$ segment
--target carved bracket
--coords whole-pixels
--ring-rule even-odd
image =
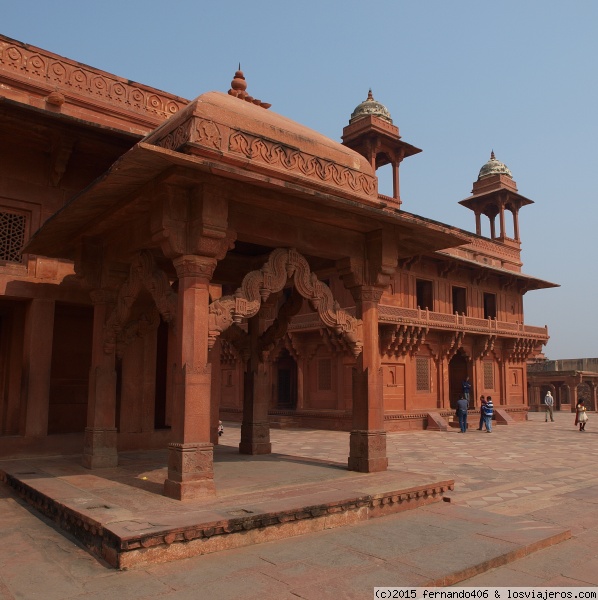
[[[445,344],[443,350],[444,355],[446,356],[449,362],[462,347],[465,333],[461,331],[457,331],[445,337]]]
[[[245,365],[250,357],[250,343],[248,333],[238,326],[235,324],[227,329],[222,338],[224,343],[222,348],[227,347],[227,352],[233,357],[232,351],[233,349],[237,356]]]
[[[402,324],[395,327],[383,327],[380,338],[381,352],[389,356],[404,356],[409,353],[412,356],[418,352],[428,333],[428,327]]]
[[[142,289],[145,288],[151,295],[159,313],[166,322],[173,323],[176,316],[177,306],[177,294],[172,290],[167,275],[158,268],[150,251],[144,250],[137,254],[131,265],[128,278],[119,289],[115,307],[107,320],[104,347],[105,352],[109,353],[116,349],[117,339],[128,321],[130,316],[132,307]]]
[[[319,280],[310,270],[306,259],[294,249],[276,249],[270,255],[269,259],[260,270],[252,271],[245,276],[241,285],[232,296],[225,296],[213,302],[209,307],[208,344],[211,349],[217,337],[233,323],[238,323],[257,314],[261,305],[270,295],[283,289],[289,279],[292,279],[296,289],[302,297],[306,298],[326,326],[345,338],[351,347],[355,357],[361,353],[363,345],[362,321],[351,316],[335,301],[328,286]]]
[[[287,332],[289,323],[292,317],[300,311],[303,303],[303,299],[295,289],[282,306],[279,311],[277,317],[272,324],[260,337],[258,341],[258,351],[260,355],[271,350],[279,339],[281,339]]]
[[[497,335],[489,335],[482,338],[483,343],[475,347],[474,352],[476,360],[480,360],[486,357],[490,352],[494,350]]]
[[[487,269],[481,268],[476,271],[472,276],[472,281],[475,285],[479,285],[488,281],[491,272]]]
[[[458,268],[458,264],[456,261],[448,260],[438,265],[438,272],[440,277],[447,278],[451,274],[455,272]]]
[[[127,322],[118,334],[116,341],[116,357],[122,358],[125,348],[137,338],[142,338],[151,331],[157,329],[160,323],[160,314],[155,306],[142,314],[136,319]]]
[[[518,338],[511,341],[506,348],[506,353],[507,361],[512,362],[526,362],[530,355],[538,353],[541,349],[542,343],[535,339],[523,338]]]

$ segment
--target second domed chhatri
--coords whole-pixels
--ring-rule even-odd
[[[482,167],[479,172],[478,180],[491,175],[501,174],[513,178],[512,174],[509,168],[503,163],[496,159],[494,152],[492,150],[490,158]]]
[[[366,100],[359,104],[352,113],[349,122],[352,123],[358,119],[365,116],[373,115],[385,120],[391,124],[393,123],[389,110],[381,103],[376,101],[373,97],[371,89],[368,92],[368,96]]]

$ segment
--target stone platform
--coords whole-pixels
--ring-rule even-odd
[[[556,413],[556,423],[544,423],[544,414],[533,413],[530,421],[496,429],[492,435],[474,430],[463,435],[453,430],[387,435],[389,462],[404,475],[422,473],[429,482],[455,478],[455,490],[443,495],[444,501],[353,524],[187,558],[121,570],[110,568],[25,503],[13,489],[0,482],[0,599],[41,598],[48,600],[97,600],[116,597],[126,600],[198,598],[198,590],[209,590],[209,597],[221,600],[250,600],[372,598],[374,586],[448,585],[454,583],[471,586],[598,586],[598,561],[592,557],[598,538],[598,523],[594,510],[598,502],[598,478],[593,469],[597,454],[592,441],[598,434],[593,428],[582,434],[574,427],[572,414]],[[346,477],[365,477],[345,471],[348,442],[346,432],[288,429],[271,431],[272,446],[278,453],[274,462],[260,457],[242,457],[235,451],[241,435],[237,424],[225,423],[225,446],[218,448],[216,462],[219,510],[234,504],[233,498],[260,500],[260,495],[288,497],[304,486],[327,489]],[[138,524],[142,522],[136,506],[116,497],[117,482],[129,487],[138,486],[159,500],[160,482],[152,477],[152,456],[124,454],[117,474],[103,473],[93,494],[104,486],[103,498],[129,510]],[[80,468],[70,473],[55,471],[59,478],[91,473]],[[87,490],[79,488],[74,498],[90,498]],[[553,451],[550,462],[546,460],[546,443]],[[63,459],[53,459],[55,470]],[[39,462],[21,461],[20,467]],[[243,502],[236,507],[252,509]],[[9,465],[0,460],[0,469]],[[173,542],[172,548],[186,544]]]
[[[234,446],[218,446],[215,450],[215,478],[218,495],[214,498],[181,502],[161,496],[162,484],[166,474],[166,451],[121,453],[118,468],[89,470],[82,468],[79,456],[0,461],[0,478],[30,504],[76,538],[95,555],[114,567],[121,569],[220,551],[348,525],[440,501],[444,493],[453,489],[454,481],[390,469],[384,473],[363,474],[347,471],[345,466],[325,461],[275,454],[264,456],[240,456]]]

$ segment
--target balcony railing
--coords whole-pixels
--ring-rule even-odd
[[[540,327],[502,321],[494,319],[483,319],[456,314],[439,313],[420,308],[414,309],[381,305],[379,305],[379,322],[387,324],[415,324],[435,329],[455,330],[475,333],[501,335],[509,337],[526,337],[540,339],[548,339],[548,327]]]
[[[548,340],[548,328],[501,321],[494,319],[484,319],[455,314],[439,313],[423,309],[414,309],[384,305],[379,305],[379,323],[384,324],[404,324],[422,326],[431,330],[462,331],[468,333],[486,335],[496,335],[508,337],[525,337],[531,339]],[[288,329],[296,331],[314,329],[323,326],[316,313],[294,316]],[[355,307],[351,307],[343,309],[353,316],[355,315]]]

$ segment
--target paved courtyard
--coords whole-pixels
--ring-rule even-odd
[[[598,586],[598,471],[595,466],[598,453],[598,416],[591,414],[586,433],[576,431],[571,413],[556,413],[556,423],[544,423],[544,414],[532,413],[528,422],[507,426],[495,426],[492,434],[475,430],[476,420],[469,432],[420,432],[388,434],[388,453],[391,464],[403,470],[456,480],[450,505],[433,505],[347,527],[126,571],[108,569],[48,522],[36,516],[11,490],[0,484],[0,599],[121,599],[164,598],[175,600],[196,598],[233,599],[269,599],[372,598],[374,585],[418,585],[417,561],[429,561],[440,570],[444,564],[468,574],[467,567],[480,563],[480,555],[489,556],[504,542],[498,539],[492,544],[467,544],[448,516],[451,510],[472,515],[500,529],[500,523],[533,521],[571,528],[573,538],[464,580],[458,585],[527,586]],[[271,430],[273,452],[346,464],[348,433],[307,430]],[[235,447],[239,440],[239,427],[228,423],[222,442]]]

